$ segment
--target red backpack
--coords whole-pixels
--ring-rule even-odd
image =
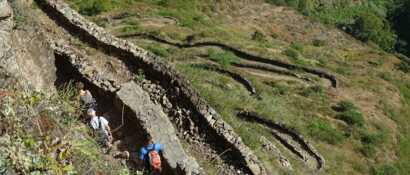
[[[150,150],[148,154],[150,166],[151,166],[152,171],[156,172],[160,172],[161,170],[161,159],[159,154],[155,149],[155,144],[153,148],[153,149]]]

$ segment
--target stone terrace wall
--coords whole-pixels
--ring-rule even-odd
[[[128,41],[122,40],[113,36],[100,27],[88,21],[63,2],[58,0],[37,0],[44,11],[57,20],[62,25],[70,26],[71,27],[82,35],[96,44],[105,48],[106,52],[114,53],[123,57],[128,57],[126,61],[130,61],[135,64],[144,69],[149,78],[157,80],[167,89],[172,88],[181,93],[178,94],[181,103],[185,103],[190,109],[199,114],[200,120],[202,125],[206,125],[213,130],[224,143],[219,143],[221,146],[230,147],[234,153],[238,155],[242,160],[233,160],[231,161],[242,162],[254,175],[266,174],[266,170],[250,148],[246,146],[238,135],[233,131],[232,127],[222,120],[215,110],[208,105],[190,85],[188,81],[167,64],[163,63],[160,58],[136,46]]]

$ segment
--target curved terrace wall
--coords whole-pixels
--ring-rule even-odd
[[[188,81],[167,64],[161,61],[159,57],[148,52],[130,42],[117,38],[113,36],[100,27],[86,20],[66,4],[61,1],[53,0],[36,0],[43,9],[50,17],[55,19],[57,23],[64,26],[68,31],[75,35],[82,37],[90,43],[98,46],[104,48],[104,51],[110,54],[114,54],[126,59],[123,61],[131,63],[128,65],[132,70],[136,67],[143,69],[148,79],[156,80],[166,89],[170,89],[174,93],[172,101],[179,103],[183,103],[186,108],[193,110],[198,118],[194,118],[198,125],[202,125],[209,130],[210,133],[215,132],[219,140],[223,141],[220,146],[231,150],[236,156],[235,162],[239,162],[249,169],[249,172],[253,174],[266,174],[266,171],[258,159],[248,147],[243,142],[239,136],[233,131],[232,127],[223,121],[214,109],[209,106],[190,85]]]

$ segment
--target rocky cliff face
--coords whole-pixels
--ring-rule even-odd
[[[0,87],[3,88],[8,86],[14,84],[16,75],[18,71],[18,67],[17,66],[16,61],[12,47],[12,40],[11,40],[13,24],[13,14],[11,8],[6,0],[0,0]]]
[[[18,26],[14,21],[14,14],[10,4],[5,0],[0,0],[0,53],[1,71],[5,71],[1,74],[2,80],[0,84],[1,87],[11,86],[12,82],[11,76],[19,79],[19,84],[25,88],[35,90],[45,90],[54,89],[54,82],[56,79],[53,53],[48,44],[44,33],[41,33],[35,26],[30,24],[29,21],[23,26]],[[16,1],[15,3],[20,3]]]

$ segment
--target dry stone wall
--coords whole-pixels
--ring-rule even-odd
[[[217,144],[231,149],[233,153],[237,155],[240,159],[232,160],[238,162],[243,162],[244,166],[249,169],[252,174],[259,175],[267,174],[265,169],[261,163],[250,148],[246,146],[238,135],[233,131],[232,127],[222,120],[217,112],[209,106],[189,84],[189,82],[168,65],[161,61],[160,58],[136,46],[130,42],[114,37],[101,28],[85,19],[66,4],[60,1],[54,0],[37,0],[42,8],[52,17],[59,21],[61,25],[65,25],[71,27],[79,34],[88,39],[95,44],[104,47],[106,52],[119,55],[127,58],[131,62],[144,70],[148,78],[154,79],[160,82],[161,85],[168,89],[175,89],[175,92],[180,92],[177,94],[179,103],[183,103],[197,114],[198,120],[200,125],[204,125],[208,128],[217,134],[221,141]]]

